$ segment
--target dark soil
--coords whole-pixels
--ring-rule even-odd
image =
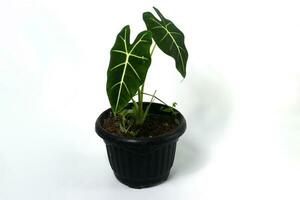
[[[120,117],[116,116],[112,116],[105,119],[103,124],[102,125],[104,129],[113,134],[125,137],[153,137],[158,136],[171,131],[177,127],[178,126],[175,121],[174,117],[168,116],[167,115],[149,114],[146,119],[143,125],[139,126],[136,125],[129,129],[131,131],[139,133],[135,136],[130,135],[132,134],[126,133],[122,133],[120,130]]]

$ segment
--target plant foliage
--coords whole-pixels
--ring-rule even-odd
[[[147,31],[144,31],[138,34],[133,44],[130,44],[130,29],[128,25],[126,25],[117,36],[115,43],[111,51],[111,57],[107,73],[107,92],[111,106],[112,110],[117,113],[121,111],[128,103],[137,92],[139,88],[144,82],[148,68],[149,68],[151,61],[150,51],[149,51],[152,41],[151,32]]]
[[[146,12],[143,14],[143,18],[148,30],[152,32],[153,39],[159,48],[165,53],[175,59],[177,69],[181,74],[184,78],[186,75],[186,67],[188,56],[188,52],[185,46],[184,41],[184,34],[175,26],[173,22],[165,18],[158,9],[154,8],[161,20],[158,20],[151,12]]]
[[[107,72],[107,77],[106,90],[113,113],[121,117],[120,130],[125,133],[129,133],[136,136],[137,132],[130,131],[130,127],[136,124],[141,125],[145,120],[152,102],[155,98],[159,100],[165,104],[165,103],[155,96],[155,91],[152,97],[151,102],[146,109],[143,108],[143,95],[148,93],[144,93],[144,84],[149,67],[151,63],[151,58],[154,48],[156,45],[166,54],[174,58],[176,64],[176,68],[183,78],[186,76],[186,67],[188,56],[188,52],[185,46],[184,39],[184,34],[177,28],[173,22],[163,16],[159,10],[154,8],[160,20],[155,17],[152,13],[146,12],[142,15],[147,28],[148,29],[139,33],[132,44],[130,44],[130,29],[129,25],[124,27],[117,36],[114,44],[110,52],[110,60]],[[170,112],[175,116],[176,114],[171,106],[164,112]],[[134,106],[132,109],[128,110],[126,107],[131,100]],[[155,44],[151,52],[150,51],[152,40],[154,40]],[[133,99],[138,94],[138,100],[137,102]],[[128,116],[130,116],[130,121],[128,120]]]

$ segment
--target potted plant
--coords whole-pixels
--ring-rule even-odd
[[[123,28],[116,37],[115,43],[110,52],[111,57],[107,73],[107,82],[106,87],[107,93],[111,107],[102,113],[98,118],[96,122],[96,132],[104,141],[106,145],[109,161],[116,177],[119,181],[133,188],[141,188],[156,185],[167,179],[174,160],[177,140],[184,132],[186,128],[186,122],[183,116],[179,111],[175,109],[176,103],[171,106],[169,106],[153,94],[144,92],[144,87],[147,71],[151,63],[152,55],[154,49],[156,45],[166,54],[174,58],[178,72],[184,77],[186,76],[186,65],[188,57],[188,53],[184,43],[184,34],[175,26],[173,22],[165,18],[158,9],[154,8],[160,20],[155,17],[152,13],[148,12],[143,13],[143,19],[148,29],[138,34],[134,42],[130,45],[130,29],[128,25]],[[144,95],[151,96],[151,102],[143,102]],[[155,42],[151,50],[152,39]],[[156,99],[161,103],[152,103]]]

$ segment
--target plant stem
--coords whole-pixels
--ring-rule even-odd
[[[143,116],[143,123],[145,121],[149,111],[150,107],[154,100],[156,91],[155,89],[153,96],[152,94],[152,97],[149,104],[146,109]]]
[[[140,125],[141,124],[143,123],[142,117],[143,115],[143,93],[139,87],[138,92],[138,105],[137,116],[136,123]]]
[[[144,120],[145,117],[143,116],[145,115],[143,109],[143,100],[144,88],[146,77],[144,81],[144,82],[141,87],[141,88],[138,89],[138,106],[137,121],[136,119],[137,124],[143,124]],[[154,43],[154,45],[150,53],[150,57],[152,57],[154,50],[156,46],[156,43]]]
[[[170,106],[167,104],[159,98],[154,95],[147,93],[143,92],[144,95],[147,95],[152,97],[156,99],[162,103],[167,106]]]
[[[152,57],[152,55],[154,51],[154,50],[157,45],[155,42],[154,45],[150,53],[150,57]]]
[[[152,57],[154,51],[157,45],[155,42],[154,45],[150,53],[150,57]],[[144,92],[144,87],[146,79],[146,76],[143,84],[142,84],[141,89],[142,95]],[[142,99],[143,101],[143,96]]]

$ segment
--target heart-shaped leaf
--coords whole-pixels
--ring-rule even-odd
[[[167,19],[162,15],[158,9],[154,8],[159,17],[160,17],[161,21],[156,18],[152,13],[146,11],[143,15],[143,18],[148,30],[152,32],[152,36],[156,43],[159,48],[165,53],[175,59],[177,69],[181,74],[184,78],[186,75],[186,65],[188,57],[188,52],[185,46],[184,41],[184,34],[175,26],[173,22]]]
[[[107,73],[107,83],[106,88],[111,107],[114,113],[120,112],[128,103],[137,92],[139,87],[144,83],[147,72],[149,67],[151,63],[150,48],[152,41],[152,34],[148,31],[144,31],[138,34],[133,44],[130,44],[130,29],[128,25],[126,25],[117,36],[115,43],[110,52],[111,56],[109,65]]]

